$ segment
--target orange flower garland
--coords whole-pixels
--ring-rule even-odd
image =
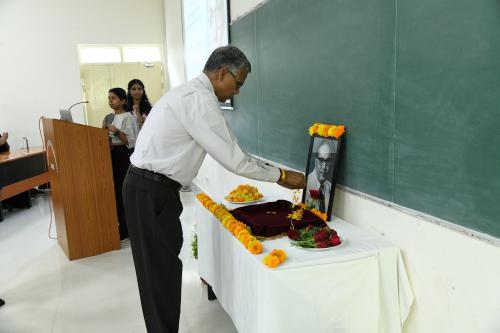
[[[220,221],[223,226],[231,233],[253,254],[260,254],[263,250],[263,246],[251,233],[249,227],[245,224],[235,219],[224,206],[216,203],[207,195],[203,193],[199,193],[196,197],[204,207],[215,215]]]
[[[264,257],[263,262],[266,266],[270,268],[274,268],[278,266],[286,260],[287,256],[285,251],[283,250],[275,249],[270,253]]]
[[[323,137],[334,137],[338,140],[345,132],[345,126],[341,125],[325,124],[316,123],[310,127],[309,130],[309,134],[312,136],[316,134]]]

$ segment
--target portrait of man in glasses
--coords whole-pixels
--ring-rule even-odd
[[[307,180],[307,184],[305,196],[305,203],[323,212],[328,212],[330,197],[332,189],[333,168],[335,157],[337,141],[316,137],[314,143],[312,153],[310,157],[309,165],[312,170],[308,175]]]

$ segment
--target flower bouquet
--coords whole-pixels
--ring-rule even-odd
[[[336,231],[328,226],[320,227],[310,225],[306,227],[301,229],[292,229],[288,230],[287,234],[290,241],[293,246],[309,249],[322,249],[334,247],[343,243]]]
[[[235,203],[249,203],[254,202],[262,198],[263,196],[256,187],[246,184],[244,185],[239,185],[228,194],[225,198],[228,202]]]

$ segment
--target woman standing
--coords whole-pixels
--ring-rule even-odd
[[[126,111],[132,112],[137,121],[140,129],[152,107],[148,99],[143,82],[138,79],[133,79],[128,83],[127,102],[127,106]]]
[[[130,164],[129,158],[133,151],[138,133],[138,126],[134,116],[130,113],[125,111],[125,107],[127,99],[127,95],[124,89],[120,88],[111,88],[108,93],[108,104],[114,112],[114,117],[111,124],[106,126],[109,131],[114,184],[120,237],[121,241],[129,238],[125,217],[122,196],[122,187],[125,176]]]

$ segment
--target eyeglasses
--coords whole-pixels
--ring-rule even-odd
[[[329,165],[331,163],[332,159],[333,158],[326,158],[326,159],[324,158],[316,157],[320,165],[324,164],[325,165]]]
[[[236,75],[232,72],[233,71],[228,70],[228,74],[229,72],[234,78],[236,82],[237,88],[238,89],[242,88],[240,87],[245,83],[237,79]]]

